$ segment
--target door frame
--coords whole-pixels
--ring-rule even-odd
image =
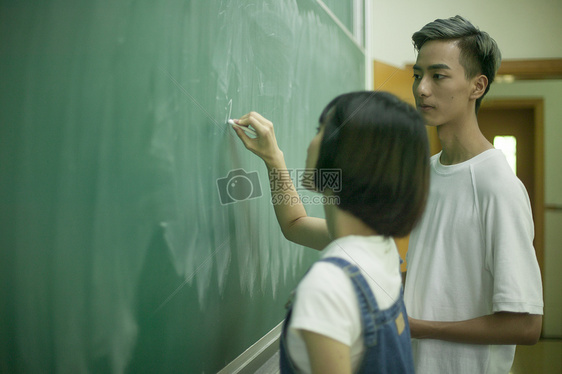
[[[485,99],[482,103],[482,108],[497,109],[532,109],[534,114],[534,155],[533,176],[535,188],[533,199],[535,204],[532,208],[535,227],[535,235],[534,244],[537,258],[544,284],[544,247],[545,243],[544,230],[545,213],[544,196],[544,102],[542,98],[494,98],[492,99]]]

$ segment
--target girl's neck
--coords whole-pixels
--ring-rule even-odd
[[[358,218],[352,214],[339,208],[335,205],[325,204],[324,207],[327,224],[331,236],[333,240],[343,237],[352,235],[361,236],[373,236],[377,235],[377,232],[371,228]]]

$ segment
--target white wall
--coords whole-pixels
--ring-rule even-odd
[[[447,18],[458,14],[468,19],[483,31],[487,32],[496,40],[505,59],[558,58],[562,58],[562,23],[559,19],[562,15],[562,0],[478,0],[466,1],[426,0],[422,1],[398,0],[392,2],[379,0],[367,0],[371,6],[372,34],[370,51],[372,58],[399,67],[416,60],[410,36],[427,23],[439,18]]]

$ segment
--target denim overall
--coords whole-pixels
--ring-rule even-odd
[[[341,258],[330,257],[320,260],[332,263],[340,267],[350,277],[359,302],[363,331],[365,350],[363,359],[359,366],[357,373],[414,373],[414,369],[411,346],[409,325],[402,294],[398,301],[386,310],[380,310],[367,282],[356,266]],[[286,342],[287,331],[292,311],[292,303],[288,308],[288,312],[284,323],[280,341],[280,370],[282,374],[298,373],[289,357]]]

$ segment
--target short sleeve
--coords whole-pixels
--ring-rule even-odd
[[[359,337],[361,331],[360,326],[358,302],[354,293],[351,281],[343,271],[333,264],[319,262],[314,265],[298,286],[290,324],[290,329],[300,329],[314,332],[331,338],[349,346]]]
[[[485,241],[489,249],[486,263],[494,278],[493,305],[493,312],[509,312],[539,314],[543,314],[542,285],[540,272],[533,243],[534,229],[531,210],[527,192],[519,179],[511,175],[507,180],[512,183],[503,183],[501,188],[490,194],[485,206]]]

